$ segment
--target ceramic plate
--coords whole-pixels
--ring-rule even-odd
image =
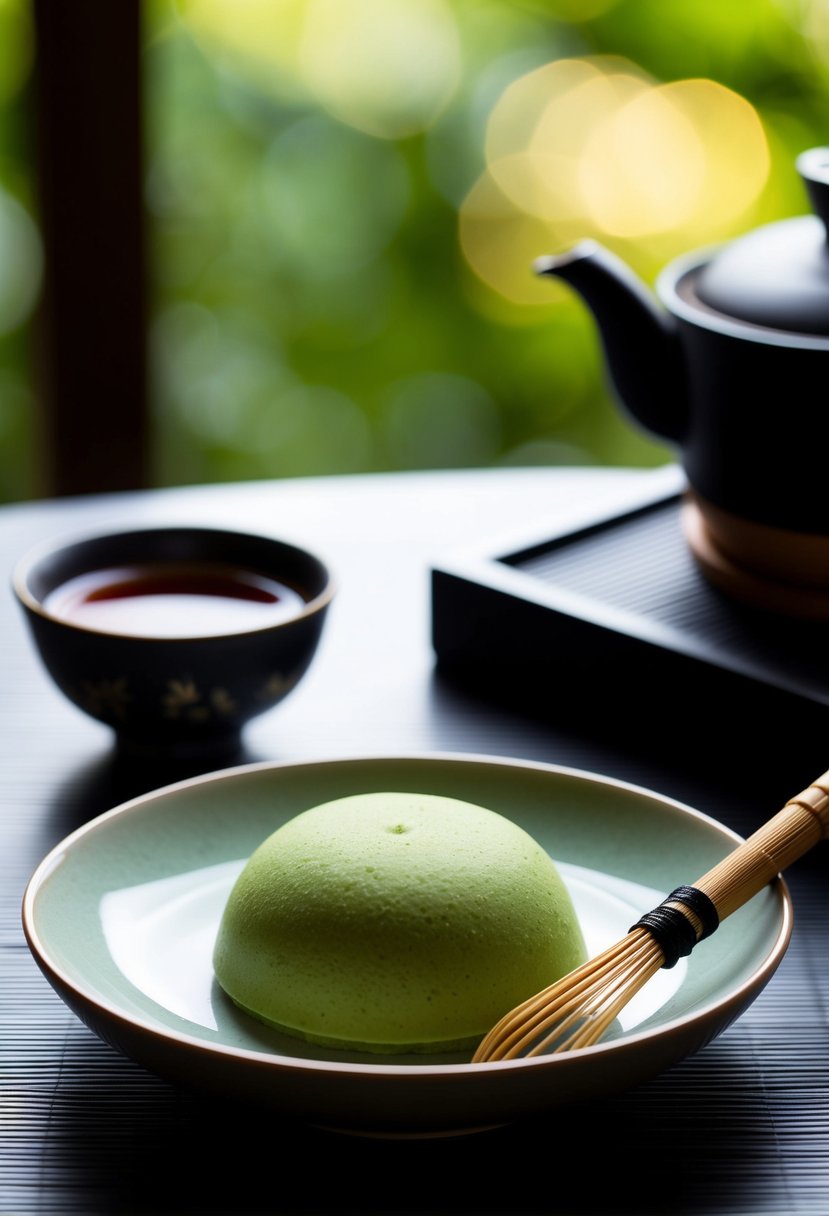
[[[594,1047],[559,1055],[473,1065],[465,1055],[379,1056],[322,1049],[269,1030],[231,1005],[212,978],[211,950],[224,902],[246,858],[263,839],[290,817],[318,803],[358,792],[392,790],[438,793],[488,806],[516,822],[543,844],[558,865],[573,896],[591,954],[621,938],[634,920],[678,885],[693,882],[741,841],[737,835],[701,812],[641,787],[563,767],[484,756],[439,755],[337,759],[311,763],[257,763],[194,778],[125,802],[75,831],[45,857],[28,883],[23,905],[23,926],[30,949],[44,974],[72,1011],[103,1039],[154,1072],[186,1087],[264,1105],[281,1115],[353,1133],[396,1135],[454,1134],[500,1125],[553,1108],[617,1092],[652,1076],[707,1044],[752,1002],[772,977],[788,946],[793,922],[788,887],[779,877],[673,968],[659,971],[626,1011],[612,1038]]]

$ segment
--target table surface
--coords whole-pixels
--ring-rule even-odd
[[[197,772],[193,764],[122,766],[108,731],[76,710],[53,688],[34,653],[9,586],[2,612],[0,704],[0,1213],[317,1213],[321,1212],[647,1214],[690,1216],[829,1214],[829,973],[825,966],[826,858],[821,844],[786,874],[795,907],[794,935],[780,969],[750,1008],[711,1044],[658,1077],[612,1098],[466,1137],[407,1141],[357,1138],[283,1122],[177,1088],[115,1052],[69,1012],[37,968],[22,935],[19,906],[27,880],[41,858],[71,830],[127,798]],[[688,704],[681,688],[662,716],[675,727],[668,742],[646,730],[620,735],[597,718],[595,731],[482,698],[442,675],[431,646],[429,569],[453,551],[559,527],[601,503],[611,511],[657,474],[650,470],[510,469],[389,474],[193,487],[9,505],[0,509],[0,556],[7,573],[30,544],[70,533],[150,524],[199,523],[269,532],[311,547],[333,567],[340,585],[318,653],[306,678],[285,702],[249,725],[237,763],[422,753],[486,754],[558,763],[634,782],[693,805],[745,836],[826,768],[828,759],[781,721],[778,748],[752,749],[750,721],[735,722],[731,706]],[[599,689],[613,673],[596,672]],[[713,736],[735,746],[710,747]]]

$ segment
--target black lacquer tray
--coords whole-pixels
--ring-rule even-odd
[[[458,553],[431,565],[432,641],[439,669],[479,692],[557,715],[580,713],[626,725],[631,720],[674,731],[679,724],[721,744],[723,732],[780,740],[782,727],[813,732],[821,740],[829,725],[829,625],[783,618],[765,610],[737,604],[707,582],[689,550],[680,523],[685,479],[672,468],[623,512],[589,518],[572,529],[544,537],[525,537],[493,550]]]

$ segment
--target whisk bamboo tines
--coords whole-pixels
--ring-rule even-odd
[[[732,852],[690,886],[677,887],[657,907],[640,918],[623,938],[555,983],[511,1010],[485,1035],[471,1059],[474,1064],[563,1052],[591,1046],[601,1039],[624,1007],[661,967],[671,967],[717,929],[720,922],[743,905],[785,869],[829,834],[829,773],[828,769]]]

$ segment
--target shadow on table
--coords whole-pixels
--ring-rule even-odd
[[[223,769],[260,761],[266,758],[255,753],[241,741],[220,751],[212,750],[184,757],[133,754],[114,745],[109,751],[90,760],[62,782],[53,800],[53,829],[58,836],[67,834],[96,816],[133,798],[176,782]]]
[[[203,1213],[262,1214],[415,1213],[560,1214],[564,1216],[665,1216],[665,1212],[763,1212],[787,1210],[767,1169],[753,1173],[748,1163],[776,1160],[775,1132],[760,1077],[735,1038],[719,1041],[660,1077],[626,1094],[469,1136],[419,1140],[369,1139],[322,1131],[227,1102],[193,1096],[148,1076],[128,1062],[102,1062],[102,1084],[94,1089],[65,1072],[50,1111],[50,1152],[41,1169],[41,1194],[56,1199],[71,1170],[73,1206],[62,1210],[115,1214]]]
[[[466,711],[472,722],[480,721],[482,713],[499,719],[498,737],[515,739],[519,748],[533,747],[526,755],[601,772],[653,788],[684,801],[714,798],[708,812],[717,815],[717,803],[734,808],[746,804],[750,823],[768,815],[829,768],[829,707],[808,706],[766,689],[737,698],[732,687],[719,688],[710,676],[698,683],[690,672],[682,683],[664,685],[655,673],[635,683],[615,684],[599,663],[593,671],[579,669],[579,678],[562,663],[558,673],[541,663],[534,673],[503,670],[496,662],[486,667],[438,664],[433,675],[432,698],[448,721],[458,721]]]

